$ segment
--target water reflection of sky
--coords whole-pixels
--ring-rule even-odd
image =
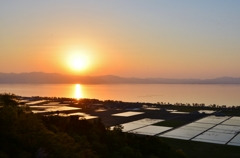
[[[80,84],[76,84],[75,87],[75,97],[73,97],[79,100],[81,98],[83,98],[81,85]]]
[[[129,102],[147,102],[154,103],[158,102],[173,103],[190,103],[188,104],[197,103],[204,103],[207,105],[212,104],[232,106],[233,105],[239,105],[240,101],[239,95],[240,93],[240,85],[193,85],[159,84],[155,84],[151,85],[145,84],[119,84],[113,85],[97,84],[93,85],[75,84],[1,84],[0,89],[0,94],[5,92],[23,96],[61,97],[76,98],[87,98],[105,100],[119,100]],[[136,97],[141,96],[143,97]]]

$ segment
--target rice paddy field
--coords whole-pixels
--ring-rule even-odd
[[[101,118],[102,122],[111,129],[112,128],[117,125],[121,125],[123,127],[122,131],[128,133],[147,136],[154,136],[159,137],[169,144],[172,148],[180,148],[190,157],[210,157],[213,152],[215,157],[239,157],[240,155],[239,149],[240,145],[240,117],[237,115],[216,116],[216,110],[197,109],[197,112],[192,112],[195,107],[184,107],[188,110],[183,111],[184,108],[158,108],[154,107],[134,108],[131,109],[127,108],[123,109],[119,108],[103,108],[101,103],[96,106],[102,106],[94,109],[79,106],[75,103],[60,102],[54,101],[39,100],[27,103],[34,113],[41,114],[49,113],[65,117],[72,116],[72,115],[79,116],[79,119],[86,119],[93,120],[91,119]]]

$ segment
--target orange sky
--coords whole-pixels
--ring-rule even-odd
[[[49,2],[45,0],[37,2],[29,0],[18,2],[0,1],[0,72],[13,72],[17,73],[38,71],[56,73],[80,75],[89,75],[94,76],[111,74],[126,77],[141,77],[192,78],[211,78],[225,76],[240,77],[239,69],[240,47],[239,43],[240,39],[240,20],[239,1],[232,1],[228,2],[221,0],[217,2],[201,1],[190,2],[168,1],[155,2],[139,1],[105,1],[101,2],[91,1],[68,1],[58,0]],[[87,64],[85,68],[78,71],[72,69],[69,65],[69,58],[75,53],[86,56]]]

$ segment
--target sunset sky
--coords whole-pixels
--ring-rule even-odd
[[[38,0],[40,1],[26,0],[21,1],[13,0],[0,0],[0,72],[8,73],[12,72],[16,73],[25,72],[42,72],[93,76],[110,74],[125,77],[140,77],[145,78],[152,77],[175,78],[212,78],[225,76],[240,77],[240,0],[234,0],[148,0],[80,0]]]

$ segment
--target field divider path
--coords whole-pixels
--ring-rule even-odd
[[[134,132],[130,132],[144,127],[146,127],[150,125],[146,125],[139,127],[125,132],[130,133],[128,132],[132,133]]]
[[[227,119],[222,121],[222,122],[219,123],[214,125],[213,127],[209,128],[195,136],[188,140],[191,140],[202,134],[207,131],[214,128],[215,127],[230,119],[232,117],[230,117],[228,118]]]
[[[239,133],[240,135],[240,131],[236,133],[235,136],[233,136],[230,140],[225,143],[226,146],[229,142],[231,142]],[[231,119],[233,117],[232,115]]]

